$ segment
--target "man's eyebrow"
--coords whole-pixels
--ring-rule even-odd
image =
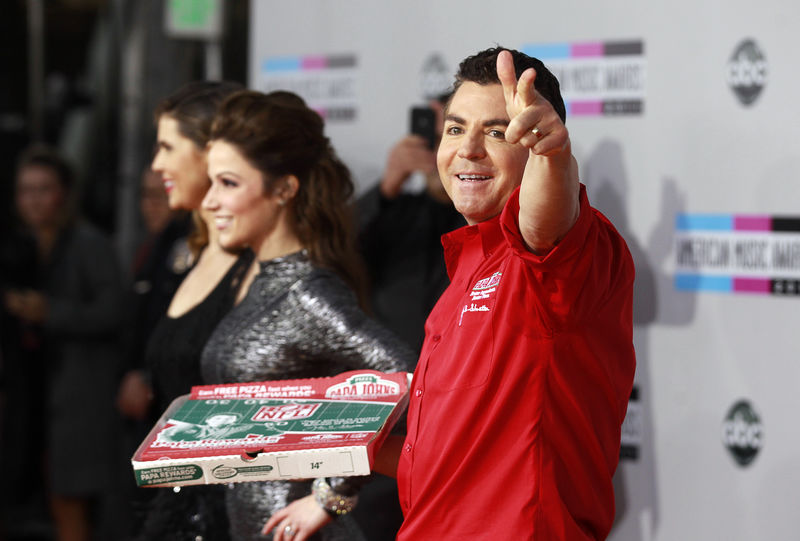
[[[481,123],[484,127],[497,126],[509,126],[509,120],[505,118],[497,118],[493,119],[489,119]],[[466,122],[463,118],[453,114],[448,114],[445,116],[445,120],[454,122],[458,124],[465,124]]]
[[[505,118],[498,118],[494,119],[490,119],[483,122],[483,127],[498,126],[508,126],[510,121]]]
[[[446,122],[447,121],[451,121],[459,124],[463,124],[465,123],[464,119],[456,115],[448,113],[445,117]]]

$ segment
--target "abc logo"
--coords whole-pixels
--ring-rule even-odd
[[[722,426],[722,441],[738,464],[744,466],[751,463],[763,445],[763,427],[757,415],[747,400],[740,400],[732,406],[725,419]]]
[[[446,63],[441,55],[435,53],[430,55],[422,67],[421,72],[420,89],[423,96],[427,99],[435,99],[444,93],[449,89],[452,77]]]
[[[749,39],[744,41],[737,47],[727,65],[727,82],[743,105],[749,105],[753,103],[762,91],[767,79],[767,63],[763,54],[755,42]]]

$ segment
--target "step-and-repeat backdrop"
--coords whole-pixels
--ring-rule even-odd
[[[800,4],[786,0],[712,2],[705,0],[630,3],[621,0],[556,2],[448,0],[437,1],[307,0],[300,2],[252,0],[249,86],[264,91],[280,88],[295,90],[326,117],[328,134],[356,177],[360,192],[379,180],[389,148],[409,131],[409,110],[446,90],[461,58],[498,43],[540,57],[561,80],[573,146],[592,203],[608,215],[626,238],[637,266],[634,315],[638,370],[623,431],[621,462],[616,476],[617,520],[610,538],[616,541],[737,540],[800,540],[796,519],[800,505],[800,338],[800,80],[796,59],[800,41]]]

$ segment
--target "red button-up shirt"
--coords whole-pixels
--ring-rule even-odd
[[[512,195],[501,216],[473,226],[464,227],[442,238],[451,282],[426,322],[426,337],[412,384],[407,433],[398,468],[398,484],[405,520],[397,540],[412,541],[456,539],[565,540],[605,539],[614,518],[612,476],[618,461],[621,427],[633,381],[635,358],[632,343],[632,307],[633,263],[625,242],[606,218],[590,207],[582,185],[579,220],[557,246],[543,257],[526,250],[518,225],[519,191]]]

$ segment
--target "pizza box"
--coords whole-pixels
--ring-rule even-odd
[[[138,448],[131,461],[137,484],[146,487],[315,478],[320,477],[369,475],[374,459],[374,454],[407,406],[410,373],[384,373],[372,370],[359,370],[343,373],[332,377],[199,386],[192,387],[191,393],[174,400]]]

